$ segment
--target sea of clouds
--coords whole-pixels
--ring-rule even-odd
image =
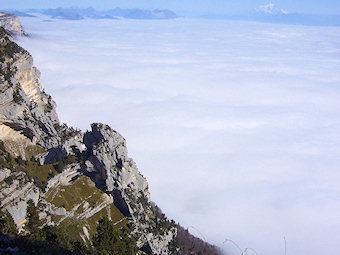
[[[251,247],[261,255],[285,254],[284,236],[287,241],[287,254],[338,255],[340,250],[340,28],[285,25],[215,20],[180,19],[160,21],[123,20],[88,20],[76,21],[54,20],[40,18],[21,18],[30,37],[18,41],[34,56],[35,64],[42,73],[42,85],[57,103],[60,120],[83,130],[89,129],[90,122],[104,122],[124,135],[127,140],[129,153],[148,180],[152,198],[170,218],[174,218],[194,234],[222,247],[231,255],[241,254],[232,242],[222,242],[230,238],[242,248]]]

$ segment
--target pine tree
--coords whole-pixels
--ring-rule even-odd
[[[137,251],[135,239],[129,235],[128,229],[123,229],[122,231],[116,230],[114,225],[110,219],[106,216],[98,222],[97,231],[93,238],[93,245],[99,255],[127,255],[136,254]]]
[[[33,200],[30,199],[27,203],[26,216],[26,218],[28,222],[26,225],[29,232],[32,234],[38,233],[40,224],[39,215],[39,214],[38,210],[33,201]]]
[[[7,212],[0,211],[0,231],[1,233],[11,235],[12,237],[16,236],[17,232],[16,224],[15,224],[13,219],[11,215],[6,211]]]

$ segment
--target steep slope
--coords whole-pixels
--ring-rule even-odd
[[[57,146],[60,140],[57,134],[56,128],[59,124],[58,118],[55,109],[55,104],[49,95],[42,91],[40,83],[40,73],[33,65],[33,59],[27,52],[12,41],[10,37],[4,29],[0,27],[0,56],[1,60],[0,67],[1,94],[0,103],[0,139],[8,141],[8,149],[13,152],[16,156],[26,157],[23,148],[29,145],[39,144],[43,147],[50,148]]]
[[[70,233],[75,240],[80,240],[90,248],[100,220],[106,215],[116,229],[127,229],[129,237],[136,242],[140,254],[179,254],[180,248],[177,241],[177,226],[174,221],[169,221],[151,201],[147,181],[138,170],[133,160],[128,157],[126,142],[122,136],[108,126],[100,123],[91,124],[91,131],[82,132],[60,124],[56,112],[56,105],[52,98],[43,91],[40,84],[40,73],[33,65],[33,60],[29,53],[16,44],[6,30],[0,27],[0,92],[0,195],[1,211],[9,214],[20,232],[27,235],[27,229],[33,234],[32,222],[26,220],[31,218],[31,200],[38,211],[39,228],[50,226],[58,226]]]

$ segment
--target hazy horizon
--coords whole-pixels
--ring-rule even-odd
[[[100,1],[86,0],[48,0],[44,1],[32,0],[28,0],[24,2],[20,0],[2,0],[0,3],[0,9],[5,8],[25,9],[30,8],[46,8],[67,7],[77,6],[80,7],[85,8],[90,6],[99,9],[111,9],[116,7],[127,8],[161,9],[170,9],[179,13],[180,14],[196,15],[213,14],[242,14],[251,12],[257,9],[261,6],[272,3],[279,8],[285,10],[290,13],[315,14],[325,14],[329,15],[340,14],[340,3],[336,0],[326,0],[321,2],[314,0],[287,1],[287,0],[266,1],[260,0],[250,0],[228,1],[212,0],[208,1],[204,0],[184,0],[186,1],[174,0],[170,1],[166,0],[123,0],[117,0],[113,1],[105,0]]]

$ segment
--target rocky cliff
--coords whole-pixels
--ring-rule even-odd
[[[18,17],[14,15],[10,14],[2,13],[0,11],[0,27],[2,27],[11,34],[14,35],[22,36],[23,35],[27,35],[24,29],[21,25]]]
[[[52,98],[42,90],[40,83],[40,73],[33,65],[33,60],[29,53],[15,43],[6,29],[0,27],[0,166],[0,195],[1,211],[9,214],[20,233],[25,234],[29,229],[28,214],[28,206],[32,201],[39,213],[39,228],[46,226],[61,226],[72,234],[74,238],[82,241],[86,246],[91,246],[99,220],[106,215],[116,228],[130,228],[129,237],[135,239],[139,254],[178,254],[180,250],[177,240],[177,226],[174,221],[169,221],[151,201],[147,181],[138,170],[134,161],[128,157],[126,142],[122,136],[108,126],[100,123],[93,123],[90,131],[82,132],[61,124],[56,113],[56,105]],[[216,254],[208,252],[204,254]]]

